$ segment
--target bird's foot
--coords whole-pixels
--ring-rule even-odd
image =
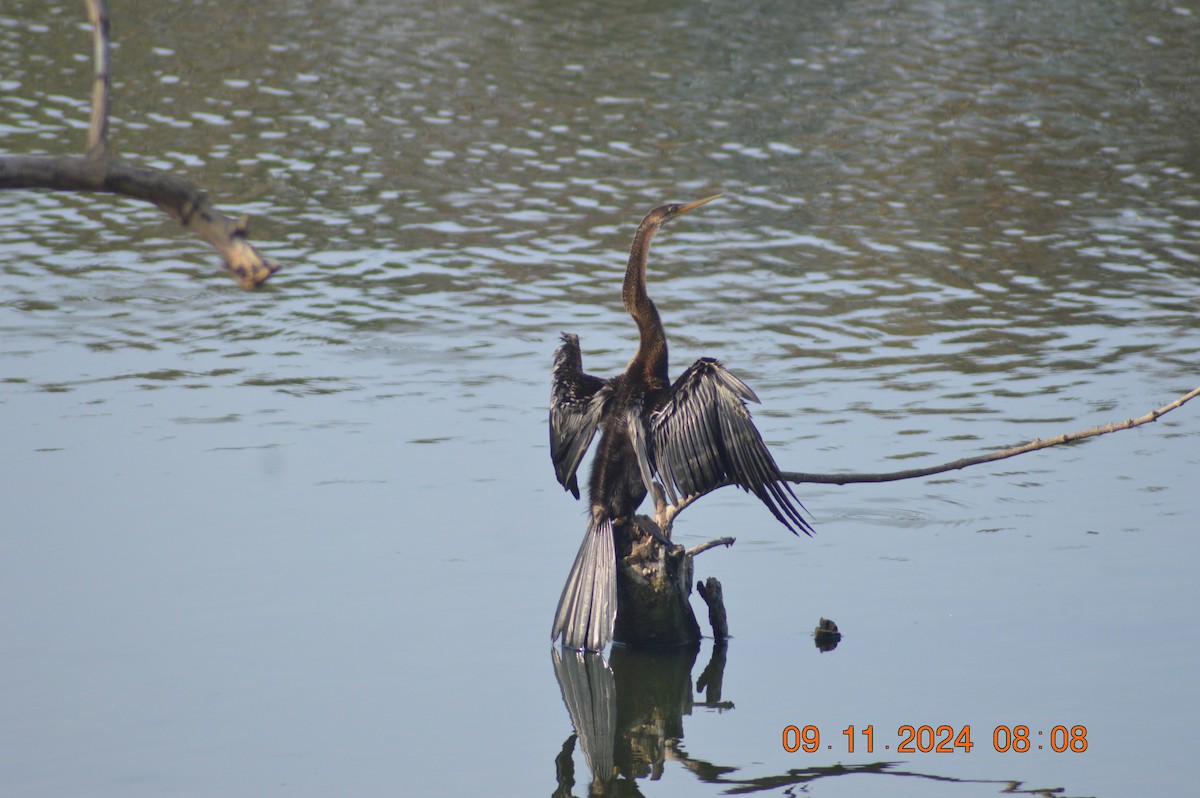
[[[665,490],[659,482],[653,482],[651,486],[655,507],[655,518],[660,517],[664,512],[665,508],[669,506],[665,494]]]
[[[660,529],[664,531],[665,535],[669,537],[672,527],[673,520],[678,511],[677,507],[672,504],[666,504],[656,512],[654,520]]]
[[[667,500],[665,491],[660,483],[656,482],[652,485],[655,507],[654,522],[663,533],[665,537],[669,539],[673,519],[678,513],[681,508]]]

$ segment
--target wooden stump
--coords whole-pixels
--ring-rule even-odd
[[[637,524],[621,523],[613,526],[618,563],[617,572],[618,607],[613,640],[628,646],[637,647],[683,646],[697,643],[703,635],[689,600],[693,584],[694,556],[714,544],[706,544],[690,551],[679,545],[663,543]],[[719,638],[727,635],[727,626],[714,630],[714,636]],[[724,618],[723,604],[717,611],[710,600],[710,619],[715,611]],[[720,543],[728,545],[733,539],[723,539]],[[716,602],[720,605],[720,595],[717,591]]]

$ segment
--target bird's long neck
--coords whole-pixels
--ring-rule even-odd
[[[646,284],[647,261],[651,240],[663,222],[651,214],[640,225],[635,235],[624,281],[622,294],[624,305],[637,324],[640,338],[638,350],[629,367],[628,371],[641,373],[647,381],[658,386],[664,386],[669,382],[667,342],[664,329],[655,305],[648,295]]]

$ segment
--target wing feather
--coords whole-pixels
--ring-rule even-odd
[[[561,344],[554,354],[549,420],[551,456],[558,481],[578,499],[580,495],[576,471],[594,436],[609,393],[605,381],[583,371],[578,336],[564,332]]]
[[[653,462],[648,439],[648,433],[642,420],[642,402],[636,399],[630,403],[626,418],[627,426],[642,480],[649,495],[653,496],[654,471]]]
[[[811,533],[811,526],[804,517],[802,505],[781,473],[754,424],[745,402],[759,400],[751,389],[714,359],[702,358],[681,375],[671,388],[667,400],[651,416],[644,436],[648,441],[643,469],[658,475],[670,500],[675,503],[675,496],[689,497],[702,495],[723,485],[732,483],[757,496],[780,522],[794,532]],[[639,466],[644,459],[639,451]]]

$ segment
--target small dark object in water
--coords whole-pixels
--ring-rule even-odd
[[[814,638],[814,642],[819,651],[823,653],[834,650],[841,640],[842,636],[835,622],[822,617],[813,633]]]

